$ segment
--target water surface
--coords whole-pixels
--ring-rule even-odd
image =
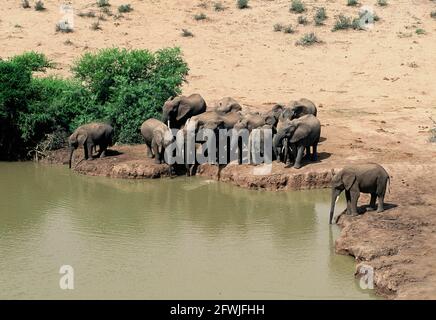
[[[361,290],[353,275],[355,266],[353,258],[334,254],[333,245],[339,231],[338,227],[328,225],[329,191],[274,192],[245,190],[228,184],[196,178],[184,178],[133,181],[76,175],[64,167],[52,167],[28,163],[0,163],[0,299],[104,299],[313,299],[362,299],[375,298],[370,290]],[[59,286],[59,267],[70,264],[74,269],[74,290],[61,290]]]

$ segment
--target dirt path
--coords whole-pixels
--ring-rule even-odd
[[[116,18],[117,6],[126,2],[122,0],[110,0],[112,15],[100,21],[101,30],[94,31],[90,27],[101,13],[93,0],[77,0],[73,2],[76,13],[94,11],[96,18],[76,17],[74,33],[55,33],[55,25],[61,18],[58,0],[44,0],[47,10],[38,12],[33,9],[23,9],[17,0],[4,0],[0,10],[0,56],[4,58],[30,50],[42,51],[57,64],[57,69],[51,72],[64,76],[70,75],[69,66],[83,53],[106,47],[145,48],[153,50],[166,46],[180,46],[190,67],[190,74],[183,90],[185,94],[197,92],[203,95],[209,105],[224,96],[233,96],[247,108],[266,111],[272,103],[307,97],[318,105],[324,140],[319,148],[321,162],[307,166],[298,171],[275,165],[271,177],[251,176],[252,168],[230,166],[220,171],[220,179],[245,187],[272,189],[286,189],[322,187],[328,184],[332,169],[351,163],[374,161],[386,166],[392,176],[392,186],[387,201],[398,206],[381,215],[367,214],[357,218],[341,219],[344,229],[337,243],[337,251],[353,255],[375,267],[378,292],[393,298],[436,298],[435,259],[435,210],[434,204],[436,143],[429,143],[430,116],[436,119],[435,79],[436,75],[436,19],[430,18],[430,12],[436,11],[435,1],[389,1],[386,7],[375,6],[375,1],[359,2],[373,6],[380,19],[369,31],[331,31],[338,13],[356,17],[358,8],[346,6],[346,2],[326,0],[303,1],[308,9],[303,13],[311,23],[298,26],[297,15],[289,12],[289,0],[250,0],[250,9],[236,9],[234,0],[222,0],[225,11],[215,11],[212,4],[216,1],[176,0],[128,1],[135,10]],[[81,164],[75,169],[81,173],[133,178],[154,177],[167,174],[166,166],[154,167],[143,155],[143,147],[119,147],[120,155]],[[324,43],[310,47],[295,46],[296,41],[308,32],[314,32]],[[313,25],[313,13],[322,6],[326,8],[328,18],[323,26]],[[296,32],[292,34],[272,31],[275,23],[292,24]],[[216,168],[205,167],[200,170],[202,175],[217,176]],[[181,28],[189,29],[195,37],[180,37]],[[192,16],[203,11],[208,18],[197,22]],[[61,156],[55,156],[54,162],[63,161]]]

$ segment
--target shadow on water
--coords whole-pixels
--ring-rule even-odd
[[[318,298],[372,298],[373,296],[359,289],[353,276],[354,262],[351,258],[334,254],[333,244],[339,229],[328,225],[329,191],[276,192],[245,190],[228,184],[192,177],[181,177],[170,179],[135,181],[82,176],[73,173],[64,167],[39,166],[32,163],[0,163],[0,193],[7,201],[0,202],[0,270],[0,287],[9,289],[0,292],[0,298],[139,298],[143,299],[176,298],[202,298],[225,299],[238,298],[281,299]],[[71,263],[77,275],[76,289],[67,293],[59,289],[59,266]]]

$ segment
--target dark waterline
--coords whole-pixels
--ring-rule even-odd
[[[330,195],[328,191],[275,192],[247,190],[223,183],[196,178],[184,178],[134,181],[76,175],[64,167],[52,167],[28,163],[0,163],[0,299],[9,299],[222,299],[375,299],[373,291],[360,289],[358,281],[354,279],[354,258],[334,254],[334,241],[339,233],[339,227],[327,225]],[[61,265],[73,265],[75,276],[75,290],[61,290],[59,286],[59,269]]]

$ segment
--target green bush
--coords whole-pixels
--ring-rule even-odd
[[[292,0],[291,4],[290,11],[296,13],[301,13],[305,11],[306,10],[304,5],[302,1],[300,0]]]
[[[314,17],[315,25],[319,26],[324,24],[324,22],[327,18],[326,11],[324,7],[322,7],[317,9],[315,14]]]
[[[144,50],[130,50],[113,48],[102,50],[94,54],[86,54],[75,63],[72,69],[74,77],[70,80],[54,77],[33,77],[32,73],[36,71],[44,71],[52,65],[44,55],[33,52],[26,53],[7,60],[0,60],[0,159],[10,159],[25,158],[30,151],[34,152],[55,132],[65,132],[70,133],[79,125],[93,121],[109,121],[114,127],[118,141],[124,143],[140,142],[139,126],[145,120],[151,117],[160,117],[162,106],[167,99],[180,93],[180,87],[188,72],[188,67],[181,55],[181,51],[177,48],[162,49],[154,53]]]
[[[238,8],[241,9],[245,9],[249,7],[248,4],[248,0],[237,0],[237,2],[236,3]]]
[[[102,105],[103,113],[94,115],[97,119],[105,119],[111,122],[115,129],[117,141],[124,143],[136,143],[140,141],[140,137],[138,129],[142,122],[150,117],[160,117],[162,106],[168,97],[180,94],[180,88],[189,70],[187,65],[182,58],[180,49],[176,48],[163,49],[153,53],[146,50],[131,50],[112,48],[114,49],[104,49],[95,54],[87,53],[76,63],[72,69],[75,76],[89,91],[95,97],[96,103]]]

